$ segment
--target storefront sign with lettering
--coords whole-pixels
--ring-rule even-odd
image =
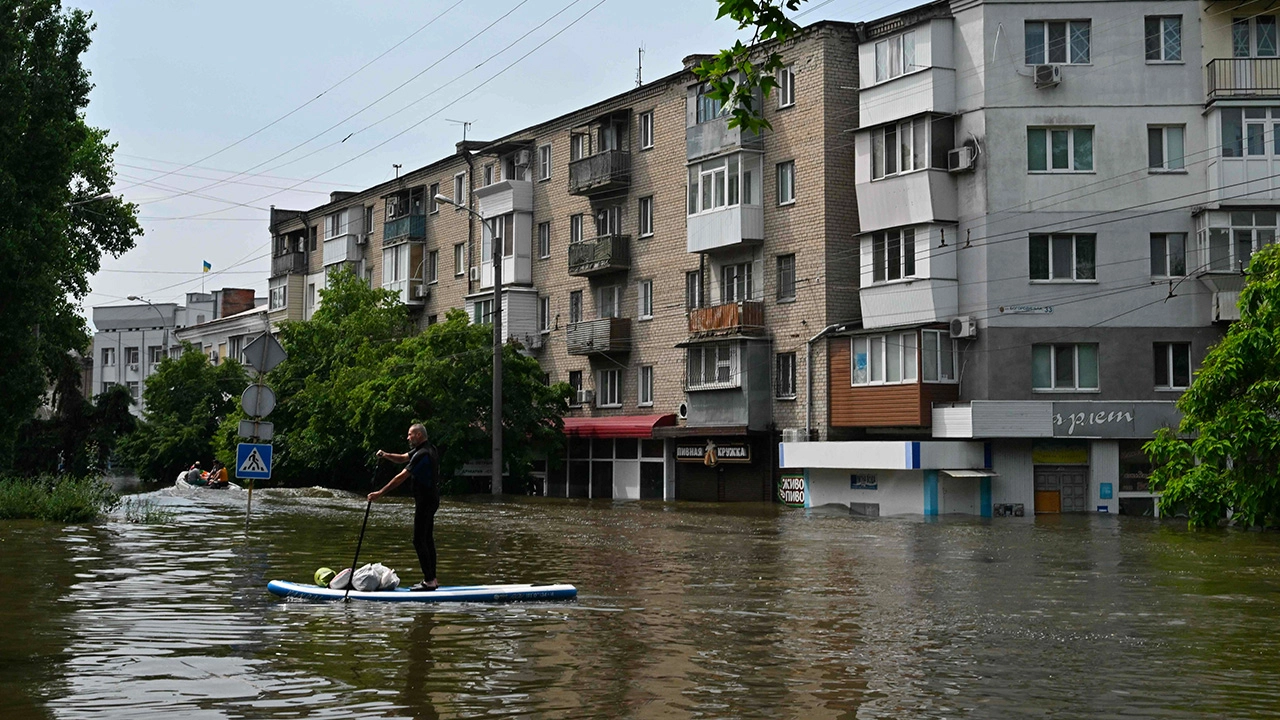
[[[873,474],[850,474],[850,488],[860,490],[874,490],[878,489],[878,485],[877,476]]]
[[[803,475],[790,474],[781,476],[778,487],[778,493],[779,501],[789,506],[803,507],[805,503],[805,484]]]
[[[708,440],[704,443],[696,444],[677,444],[675,455],[677,461],[690,462],[701,462],[709,466],[714,466],[722,462],[727,463],[751,463],[750,445],[742,442],[726,443],[718,443],[712,440]]]
[[[1053,436],[1060,437],[1145,438],[1151,436],[1158,427],[1177,427],[1180,421],[1180,414],[1172,402],[1131,403],[1098,401],[1053,402]]]

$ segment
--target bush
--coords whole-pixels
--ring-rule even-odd
[[[27,478],[0,477],[0,519],[35,519],[66,523],[82,523],[92,521],[119,504],[119,497],[106,482],[96,478],[45,477]]]
[[[142,524],[163,524],[172,520],[175,514],[172,510],[159,505],[152,500],[145,498],[132,497],[124,499],[122,506],[124,517],[127,522]]]

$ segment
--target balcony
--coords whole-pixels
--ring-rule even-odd
[[[743,131],[739,128],[728,128],[728,116],[686,126],[686,150],[687,160],[692,161],[696,159],[717,155],[728,150],[745,148],[759,149],[763,147],[762,137],[758,134]]]
[[[585,277],[619,271],[626,271],[630,267],[629,244],[629,236],[613,234],[593,238],[570,244],[568,248],[568,271],[570,275]]]
[[[922,324],[948,321],[958,314],[958,281],[954,279],[934,278],[905,279],[866,285],[859,290],[859,295],[864,327],[871,328],[913,324]]]
[[[693,253],[734,246],[747,242],[758,242],[764,240],[763,206],[742,204],[687,216],[687,231],[686,243],[688,252]]]
[[[598,193],[626,189],[630,185],[631,157],[629,151],[617,150],[607,150],[588,157],[573,161],[569,164],[569,193],[573,195],[592,195]]]
[[[426,219],[424,215],[408,215],[384,223],[383,244],[388,245],[409,240],[418,240],[425,239],[426,231]]]
[[[603,318],[601,319],[568,324],[566,332],[567,351],[569,355],[586,355],[629,352],[631,348],[631,321],[627,318]]]
[[[474,190],[474,194],[479,203],[479,209],[482,216],[488,218],[515,212],[533,212],[533,181],[504,180]]]
[[[856,186],[858,210],[863,232],[935,222],[955,223],[958,218],[958,199],[956,179],[944,170],[931,169],[905,173],[869,182],[858,182]]]
[[[756,301],[743,301],[702,308],[694,308],[689,311],[688,320],[689,335],[693,337],[729,336],[736,335],[763,336],[765,331],[764,322],[764,303]]]
[[[888,81],[865,87],[858,93],[859,109],[859,125],[864,128],[916,116],[924,113],[955,114],[957,105],[956,70],[944,67],[932,67],[905,74]]]
[[[361,258],[361,252],[358,235],[352,234],[347,234],[324,240],[323,245],[323,263],[325,267],[348,262],[358,262]]]
[[[1280,97],[1280,58],[1222,58],[1211,60],[1207,66],[1207,102],[1211,103],[1216,100],[1231,98],[1235,99],[1256,97],[1273,98]]]
[[[292,274],[301,274],[306,272],[307,266],[307,260],[306,253],[302,252],[291,252],[280,255],[272,256],[271,267],[271,277],[277,277]]]

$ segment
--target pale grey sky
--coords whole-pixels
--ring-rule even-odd
[[[638,48],[645,47],[643,76],[646,82],[678,70],[685,55],[724,48],[738,35],[731,21],[715,21],[715,0],[447,0],[349,3],[332,0],[173,2],[166,0],[68,0],[68,4],[92,11],[97,28],[85,60],[95,84],[88,112],[89,123],[108,129],[117,149],[118,192],[139,205],[145,234],[125,257],[105,260],[84,307],[125,303],[127,295],[141,295],[154,302],[181,302],[186,292],[227,286],[255,288],[264,295],[269,267],[268,206],[303,209],[324,203],[330,190],[363,188],[392,178],[396,162],[406,171],[453,153],[463,129],[449,120],[471,121],[470,138],[497,137],[634,87]],[[799,22],[868,20],[920,3],[901,0],[809,0]],[[359,73],[317,98],[318,94],[367,64]],[[214,271],[202,276],[201,262],[208,260]]]

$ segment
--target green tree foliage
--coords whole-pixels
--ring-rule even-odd
[[[27,476],[65,474],[80,477],[99,476],[107,470],[109,461],[119,441],[133,431],[136,421],[130,411],[133,401],[127,388],[115,386],[91,400],[85,400],[79,388],[79,362],[68,355],[68,361],[61,370],[54,388],[51,417],[33,419],[24,427],[18,442],[13,468],[18,474]]]
[[[695,74],[709,86],[708,95],[730,109],[729,127],[757,133],[771,128],[756,100],[757,88],[766,99],[776,85],[776,73],[782,66],[781,57],[776,53],[763,54],[750,48],[757,43],[771,41],[783,42],[795,36],[802,28],[787,17],[784,11],[795,12],[805,0],[716,0],[719,7],[717,19],[728,17],[738,23],[739,30],[750,30],[754,33],[748,44],[738,40],[732,47],[722,50],[694,69]]]
[[[114,145],[106,143],[106,132],[86,125],[83,114],[92,85],[81,61],[93,29],[86,12],[63,9],[57,0],[0,0],[0,163],[0,254],[5,270],[5,280],[0,286],[0,389],[0,469],[11,465],[18,430],[33,417],[49,379],[70,348],[84,350],[89,340],[85,324],[76,307],[88,292],[88,277],[98,270],[103,253],[117,256],[131,248],[141,231],[134,206],[107,195],[115,176],[111,161]]]
[[[1162,493],[1162,513],[1187,512],[1192,527],[1214,526],[1230,512],[1233,522],[1244,526],[1265,526],[1280,523],[1280,246],[1272,245],[1253,256],[1239,303],[1241,319],[1231,325],[1225,338],[1210,351],[1190,387],[1177,403],[1184,416],[1177,433],[1164,429],[1144,447],[1156,465],[1151,478],[1154,488]]]
[[[141,477],[152,480],[170,479],[197,460],[207,465],[213,458],[215,432],[238,405],[240,397],[249,381],[245,368],[231,358],[215,366],[193,346],[185,344],[183,353],[178,358],[164,358],[148,380],[144,391],[145,409],[143,420],[122,444],[122,452]]]

